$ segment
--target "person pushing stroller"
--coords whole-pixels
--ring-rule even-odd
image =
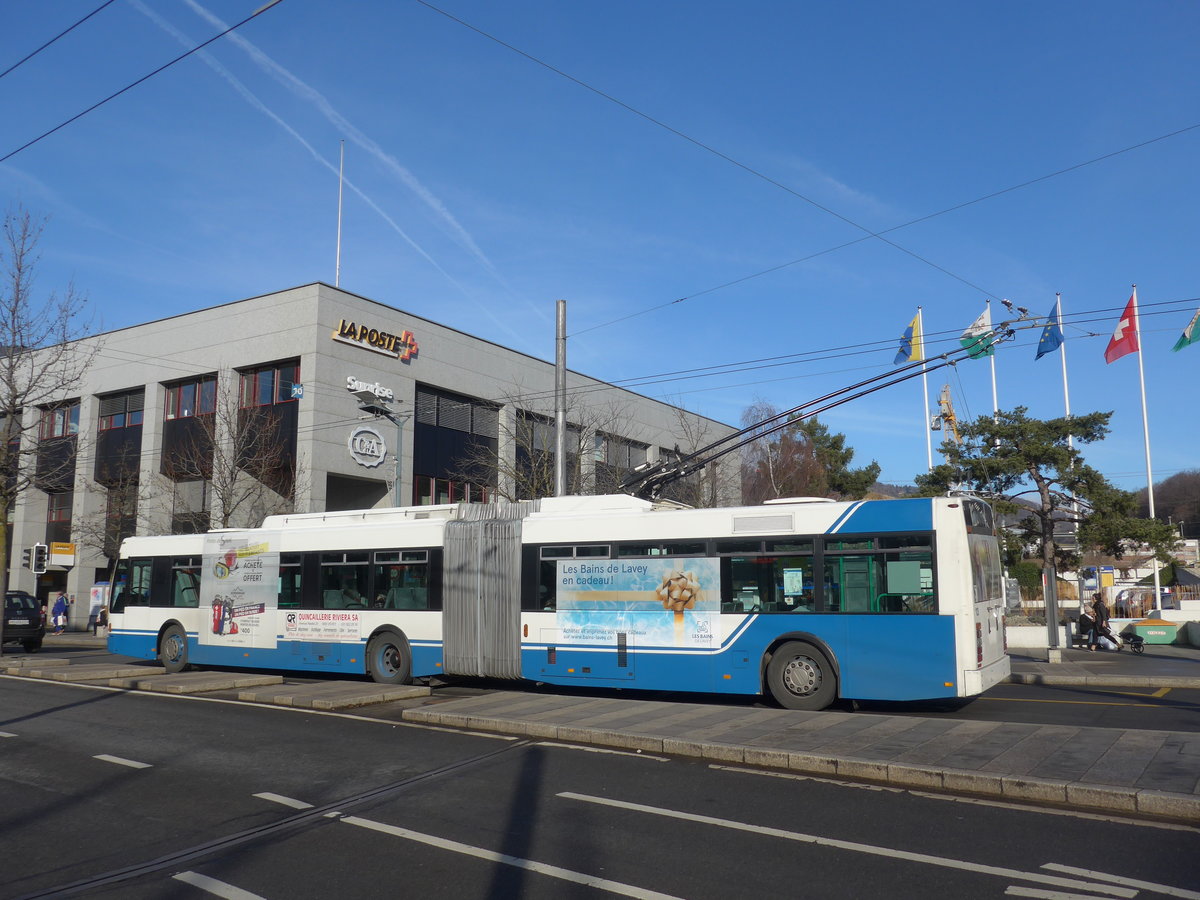
[[[1102,637],[1113,643],[1116,649],[1120,650],[1122,645],[1122,639],[1114,633],[1109,626],[1110,615],[1102,593],[1096,593],[1093,597],[1093,602],[1091,606],[1091,621],[1088,644],[1088,650],[1093,652],[1100,646],[1099,642]]]

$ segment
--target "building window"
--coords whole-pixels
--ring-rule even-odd
[[[595,460],[597,493],[608,493],[618,491],[625,476],[632,470],[646,461],[648,445],[643,444],[601,432],[595,432],[593,452]]]
[[[187,534],[204,533],[209,529],[211,520],[211,488],[206,480],[176,481],[173,486],[172,509],[172,534]]]
[[[139,391],[99,398],[99,419],[98,430],[102,432],[122,428],[141,425],[143,421],[144,399],[144,391]]]
[[[47,494],[48,502],[46,538],[48,542],[70,542],[73,492],[69,492]]]
[[[483,485],[443,478],[435,478],[431,476],[417,475],[414,479],[414,505],[429,505],[465,502],[470,503],[487,503],[491,498],[491,489]]]
[[[217,382],[215,376],[207,376],[167,386],[165,406],[165,419],[169,420],[213,413],[215,411]]]
[[[39,434],[40,440],[46,440],[73,436],[77,434],[79,429],[79,421],[80,405],[78,401],[68,403],[42,410]]]
[[[296,399],[292,394],[293,385],[299,382],[299,363],[294,361],[260,367],[241,373],[240,404],[242,408],[268,406],[283,403],[292,402]]]

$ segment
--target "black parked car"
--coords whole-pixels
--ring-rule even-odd
[[[3,642],[21,642],[26,652],[35,652],[42,646],[45,630],[45,626],[40,605],[35,597],[23,591],[8,591],[5,598],[3,632]]]

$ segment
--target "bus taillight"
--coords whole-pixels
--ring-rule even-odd
[[[984,654],[982,632],[982,623],[976,621],[975,626],[977,650],[977,667],[981,668],[983,664]]]

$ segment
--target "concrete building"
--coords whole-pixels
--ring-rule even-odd
[[[89,587],[105,579],[120,538],[133,533],[155,534],[257,525],[265,514],[451,502],[552,493],[553,451],[553,364],[320,282],[100,334],[80,342],[75,351],[96,353],[77,392],[39,408],[25,410],[25,441],[37,440],[36,459],[37,487],[21,492],[10,523],[10,585],[45,598],[63,588],[80,600],[70,618],[74,628],[86,622]],[[688,451],[732,432],[734,428],[570,371],[568,460],[571,493],[602,493],[614,490],[624,471],[675,446]],[[22,551],[39,543],[50,545],[50,570],[38,577],[22,566]],[[721,502],[737,502],[735,462],[729,462],[717,479]],[[391,419],[364,414],[362,407],[391,409]]]

